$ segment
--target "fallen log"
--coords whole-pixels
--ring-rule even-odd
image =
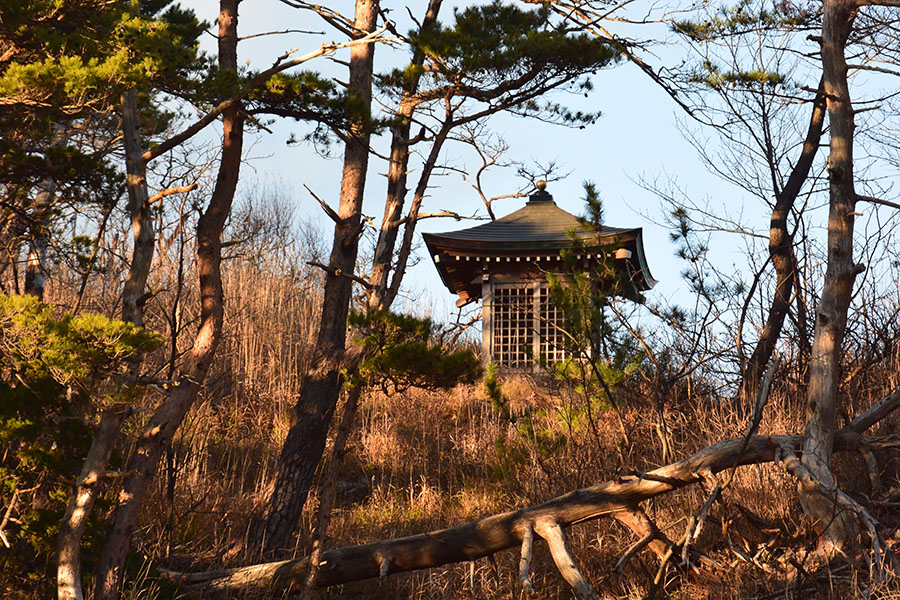
[[[798,453],[802,450],[803,435],[755,436],[720,441],[704,448],[684,460],[643,473],[627,476],[574,491],[537,505],[488,517],[447,529],[327,551],[322,554],[316,587],[324,587],[486,557],[505,549],[520,546],[528,531],[540,522],[553,521],[563,527],[632,509],[643,501],[701,481],[704,474],[714,474],[733,467],[772,462],[784,447]],[[302,558],[229,569],[192,573],[164,572],[165,576],[181,586],[185,592],[211,594],[286,589],[302,585],[308,566],[308,558]],[[858,450],[862,442],[874,450],[899,447],[900,439],[896,436],[862,437],[861,433],[900,406],[900,390],[896,390],[834,434],[834,451]]]

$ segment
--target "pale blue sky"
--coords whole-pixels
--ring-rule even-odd
[[[743,202],[742,192],[709,174],[675,124],[676,117],[683,114],[668,96],[635,67],[625,64],[599,73],[594,79],[595,91],[578,106],[604,112],[596,124],[583,130],[569,129],[520,118],[502,117],[490,121],[490,127],[505,138],[510,148],[507,158],[528,163],[556,161],[562,173],[571,173],[565,180],[551,183],[548,189],[560,207],[577,214],[582,213],[583,180],[595,181],[606,204],[606,225],[625,227],[643,227],[648,263],[659,284],[650,295],[671,300],[687,294],[679,273],[682,269],[665,230],[654,222],[664,219],[659,199],[636,183],[638,179],[663,182],[672,177],[700,203],[708,199],[716,206],[728,206],[732,212],[740,212]],[[255,134],[248,141],[248,163],[243,172],[243,185],[270,184],[291,194],[291,201],[300,215],[314,219],[330,231],[330,224],[303,186],[307,185],[323,199],[335,205],[340,182],[341,154],[339,147],[333,160],[321,159],[309,146],[286,146],[290,132],[305,132],[303,125],[281,121],[268,133]],[[239,32],[241,36],[282,29],[326,30],[325,26],[310,13],[293,9],[275,0],[245,0],[240,6]],[[300,34],[261,37],[242,42],[238,60],[258,70],[267,67],[285,50],[299,48],[300,54],[314,49],[325,39],[341,39],[337,33],[323,37]],[[424,210],[448,209],[468,215],[483,208],[479,197],[456,173],[432,179],[434,188]],[[408,273],[404,285],[412,292],[422,294],[416,308],[433,304],[436,315],[443,317],[451,312],[455,298],[442,287],[433,266],[421,251],[422,262]],[[383,160],[371,159],[364,214],[381,218],[385,187]],[[523,183],[512,169],[498,169],[489,177],[488,194],[497,195],[515,192]],[[719,263],[727,269],[741,261],[739,240],[721,239],[714,248]],[[445,154],[457,168],[475,169],[480,163],[461,146],[451,146]],[[419,231],[453,230],[476,224],[443,219],[431,219],[420,223]],[[376,70],[406,59],[405,52],[380,46],[376,51]],[[201,18],[214,22],[218,8],[217,0],[191,0],[182,4],[193,7]],[[305,67],[346,77],[344,68],[319,58]],[[523,199],[508,199],[496,203],[494,212],[500,216],[520,207]],[[757,206],[756,230],[767,232],[767,220]],[[404,31],[405,8],[401,7],[392,13]],[[385,136],[373,142],[378,151],[386,152],[388,141]],[[214,38],[205,35],[203,47],[213,50]],[[328,5],[352,10],[352,3],[345,1]],[[424,2],[415,2],[411,9],[421,13]],[[672,49],[660,49],[672,60]],[[665,35],[665,29],[656,29],[657,35]],[[444,20],[453,16],[446,9]]]

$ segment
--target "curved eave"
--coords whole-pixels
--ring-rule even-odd
[[[450,292],[459,296],[458,304],[463,305],[481,296],[481,286],[478,279],[486,263],[519,257],[550,259],[558,257],[561,251],[572,247],[570,239],[520,242],[491,242],[450,237],[445,235],[424,233],[423,237],[430,256],[434,262],[443,283]],[[603,244],[585,248],[587,252],[610,246],[616,246],[631,251],[631,258],[618,259],[629,265],[629,269],[635,276],[632,282],[639,298],[641,292],[651,289],[657,282],[650,273],[643,247],[641,228],[628,229],[615,229],[601,237]],[[583,239],[590,237],[587,233]]]
[[[648,263],[646,259],[642,237],[642,228],[638,228],[635,241],[637,261],[644,281],[646,285],[645,291],[651,289],[656,285],[657,281],[652,275],[649,269]]]

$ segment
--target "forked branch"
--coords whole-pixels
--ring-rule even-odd
[[[546,517],[535,521],[534,526],[535,531],[547,541],[553,559],[562,576],[572,588],[578,600],[598,600],[598,597],[587,580],[576,566],[567,545],[559,522],[555,519]]]

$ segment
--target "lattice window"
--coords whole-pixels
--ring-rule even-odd
[[[548,287],[542,286],[536,291],[539,295],[539,317],[538,332],[539,356],[544,364],[551,364],[563,361],[568,357],[565,347],[564,321],[562,313],[551,301]]]
[[[493,360],[500,366],[511,368],[525,368],[530,366],[532,361],[534,336],[533,315],[534,311],[533,290],[529,287],[505,287],[494,289],[492,308],[492,340]]]
[[[547,365],[562,361],[568,356],[564,348],[565,335],[561,329],[563,322],[562,314],[551,301],[545,284],[527,284],[494,286],[493,290],[491,312],[491,342],[492,360],[500,366],[515,369],[531,369],[537,357]]]

